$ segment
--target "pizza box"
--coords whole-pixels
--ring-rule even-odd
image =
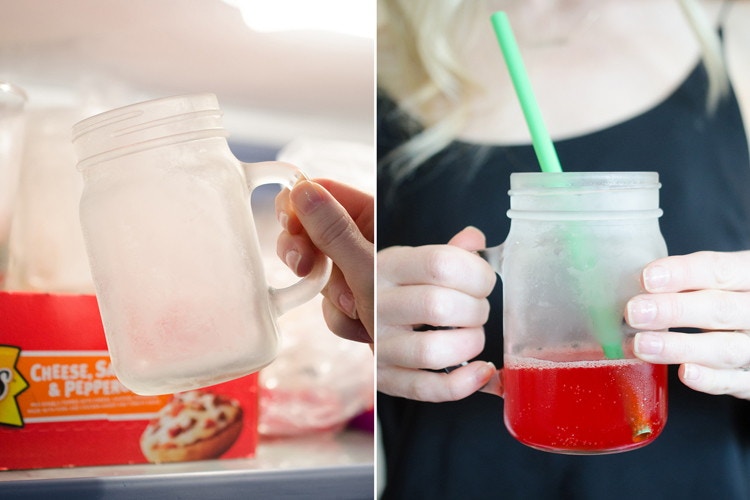
[[[160,396],[141,396],[134,394],[121,385],[112,370],[95,296],[18,292],[0,292],[0,444],[0,470],[165,462],[211,459],[245,458],[254,456],[258,439],[258,382],[256,374],[196,391]]]

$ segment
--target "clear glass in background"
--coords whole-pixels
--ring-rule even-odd
[[[73,106],[40,107],[31,105],[26,111],[23,153],[21,157],[21,172],[10,243],[11,255],[6,285],[7,289],[56,293],[93,293],[93,287],[79,222],[78,205],[83,187],[81,176],[75,171],[76,159],[70,136],[70,128],[72,124],[93,113]]]
[[[0,81],[0,289],[5,288],[5,284],[10,252],[10,236],[19,179],[24,128],[24,113],[27,97],[23,89],[10,83]]]

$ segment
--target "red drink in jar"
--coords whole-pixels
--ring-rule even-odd
[[[651,442],[660,434],[666,422],[667,408],[667,365],[653,365],[633,358],[612,360],[604,358],[599,349],[574,350],[551,353],[547,351],[534,353],[536,357],[519,357],[506,355],[504,370],[505,407],[504,412],[505,424],[513,436],[524,444],[542,450],[573,454],[591,454],[620,452],[639,448]]]

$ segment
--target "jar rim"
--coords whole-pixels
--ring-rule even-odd
[[[227,134],[222,125],[222,114],[216,95],[209,93],[190,94],[154,99],[117,108],[94,115],[76,123],[72,129],[72,142],[78,158],[78,169],[82,170],[90,165],[125,155],[157,147],[211,137],[222,137],[226,138]]]
[[[659,188],[659,173],[654,171],[605,171],[601,172],[522,172],[512,173],[510,177],[511,194],[520,190],[535,189],[541,189],[548,190],[578,188],[627,189]]]
[[[72,127],[73,136],[72,141],[76,142],[82,136],[92,131],[102,127],[135,117],[142,117],[148,109],[149,115],[153,115],[153,119],[162,119],[167,117],[191,112],[211,110],[216,111],[220,110],[217,97],[211,93],[199,93],[197,94],[188,94],[158,98],[135,103],[98,113],[75,123]]]

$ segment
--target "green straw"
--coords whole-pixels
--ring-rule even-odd
[[[540,165],[542,172],[563,172],[553,143],[547,130],[516,41],[506,13],[501,11],[491,15],[491,21],[524,115],[532,139],[532,143]],[[588,309],[597,337],[606,357],[610,359],[624,358],[624,354],[620,340],[620,317],[608,307],[590,303]],[[579,269],[586,270],[594,257],[590,243],[570,234],[568,240],[575,266]]]
[[[504,11],[494,13],[491,17],[492,24],[523,112],[525,119],[531,135],[533,146],[543,172],[563,172],[555,149],[547,130],[539,107],[534,94],[517,44],[507,16]]]

